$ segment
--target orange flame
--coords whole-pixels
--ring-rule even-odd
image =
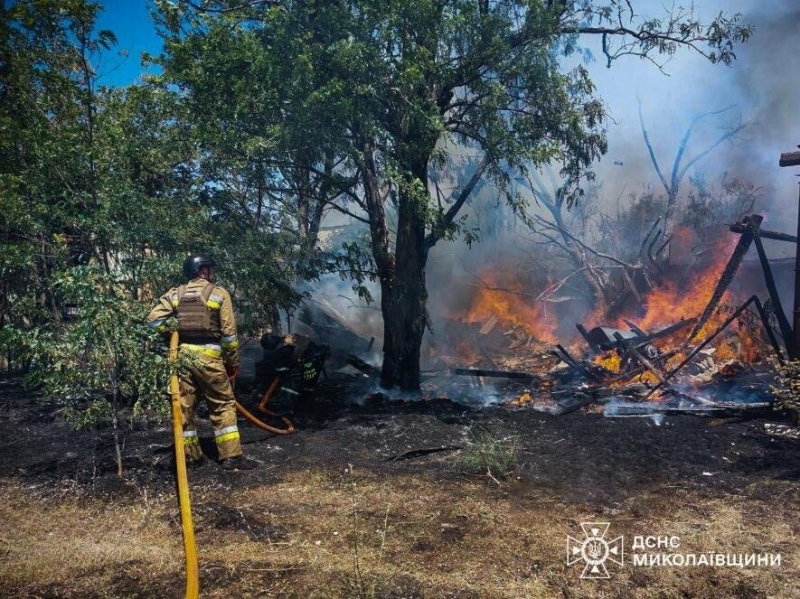
[[[644,300],[645,315],[637,320],[637,324],[643,329],[648,330],[670,325],[684,318],[700,316],[710,300],[728,261],[735,240],[722,239],[715,246],[712,253],[716,258],[710,266],[692,278],[689,284],[682,288],[672,281],[668,281],[662,288],[651,291]],[[709,323],[700,335],[700,340],[718,325]],[[729,299],[730,294],[727,290],[720,301],[724,302]]]
[[[548,314],[544,303],[534,301],[522,282],[514,281],[512,276],[487,270],[481,273],[481,278],[486,282],[484,287],[477,287],[469,308],[455,317],[463,322],[484,325],[487,329],[496,325],[489,320],[495,319],[497,327],[508,331],[510,325],[517,327],[538,341],[549,343],[565,342],[556,335],[558,327],[555,314]],[[685,285],[675,281],[666,281],[658,288],[647,293],[642,300],[643,314],[621,316],[612,326],[627,328],[626,319],[634,321],[640,328],[652,332],[674,324],[684,318],[700,317],[711,299],[738,239],[725,236],[719,240],[707,254],[713,258],[710,265],[697,273]],[[735,323],[712,342],[715,349],[714,362],[736,359],[748,362],[757,359],[760,349],[758,334],[751,336],[753,326],[740,325],[737,331]],[[692,341],[693,345],[699,343],[719,327],[730,314],[728,307],[736,303],[729,290],[722,295],[715,311]],[[594,362],[612,372],[621,372],[621,356],[616,352],[607,352],[594,358]],[[672,338],[656,341],[660,348],[673,348],[683,342],[691,329],[687,327],[678,331]],[[673,235],[673,240],[684,240],[676,245],[686,248],[691,247],[693,232],[678,228]],[[583,321],[594,325],[603,322],[603,315],[595,314]],[[466,346],[459,348],[459,354],[471,355],[475,351]],[[673,365],[684,356],[676,355],[670,361]],[[642,377],[653,377],[649,372]]]
[[[515,283],[506,285],[494,283],[500,278],[496,275],[483,273],[482,277],[492,287],[479,287],[475,296],[466,314],[460,316],[462,321],[472,324],[484,323],[491,318],[496,318],[502,326],[514,325],[520,328],[535,339],[548,343],[557,343],[556,331],[558,324],[553,316],[548,316],[541,304],[537,304],[524,294],[520,285]]]

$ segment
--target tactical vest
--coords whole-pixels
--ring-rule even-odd
[[[192,342],[218,342],[221,336],[220,311],[209,308],[207,303],[215,287],[213,283],[208,283],[201,291],[187,291],[187,285],[181,285],[178,289],[178,302],[176,309],[179,329],[182,340]]]

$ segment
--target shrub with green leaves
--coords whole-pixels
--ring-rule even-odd
[[[160,406],[165,404],[169,369],[166,353],[145,322],[148,306],[135,299],[135,294],[118,278],[94,267],[76,267],[60,273],[53,281],[55,294],[64,305],[72,306],[74,314],[63,320],[27,332],[21,339],[34,364],[27,380],[42,386],[47,399],[70,408],[70,420],[81,428],[96,426],[93,421],[109,413],[97,407],[104,402],[110,402],[114,414],[119,404],[133,405],[135,414],[141,415],[152,409],[164,413]]]
[[[112,419],[112,410],[111,405],[106,399],[101,399],[93,401],[81,408],[67,406],[63,412],[63,418],[74,430],[90,430],[107,426]]]

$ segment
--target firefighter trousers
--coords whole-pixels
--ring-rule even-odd
[[[181,348],[181,352],[190,352],[187,369],[180,374],[180,388],[183,423],[183,437],[186,459],[190,462],[202,459],[203,455],[196,428],[194,417],[197,401],[200,395],[205,398],[214,431],[219,460],[222,460],[243,455],[238,427],[233,390],[222,359],[191,350]]]

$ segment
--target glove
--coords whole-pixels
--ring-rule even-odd
[[[226,371],[228,375],[231,382],[232,382],[238,378],[239,374],[239,366],[227,366],[226,364]]]

